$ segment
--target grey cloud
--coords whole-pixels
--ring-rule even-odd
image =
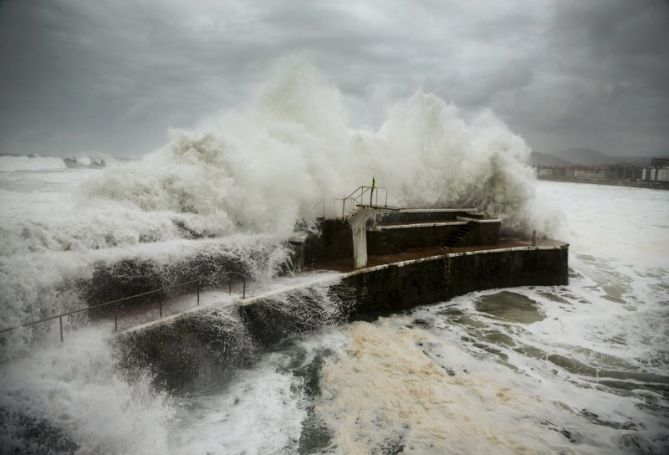
[[[438,1],[301,2],[297,1],[215,2],[100,0],[93,2],[78,0],[5,0],[0,6],[0,153],[73,153],[99,150],[126,156],[143,154],[164,142],[167,127],[188,127],[217,111],[236,106],[248,99],[255,85],[262,81],[272,60],[295,52],[308,54],[342,90],[355,122],[378,124],[388,103],[419,90],[433,91],[461,106],[466,111],[476,111],[489,106],[513,129],[524,135],[535,149],[548,150],[580,145],[620,154],[667,153],[669,134],[664,125],[669,114],[669,46],[664,36],[669,25],[668,2],[627,0],[478,2]]]

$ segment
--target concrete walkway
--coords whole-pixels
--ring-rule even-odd
[[[227,287],[208,290],[200,292],[200,300],[198,305],[196,292],[185,294],[162,301],[162,318],[159,313],[159,302],[145,303],[123,311],[119,311],[118,332],[138,330],[152,325],[165,323],[184,314],[212,307],[224,307],[236,304],[244,304],[277,293],[284,292],[338,276],[339,272],[310,271],[294,275],[275,278],[267,281],[259,282],[250,281],[246,283],[246,289],[245,298],[242,298],[242,282],[234,284],[230,293]]]
[[[504,239],[494,245],[487,245],[463,247],[445,247],[441,246],[410,249],[401,253],[382,255],[368,255],[367,268],[394,263],[420,259],[441,255],[456,253],[463,253],[489,251],[498,251],[507,250],[511,248],[528,247],[532,246],[531,241]],[[345,258],[315,264],[309,269],[314,270],[334,270],[339,272],[346,273],[356,270],[353,265],[352,258]],[[566,244],[563,242],[552,240],[537,240],[536,248],[556,247]]]

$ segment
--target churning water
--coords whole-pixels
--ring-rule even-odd
[[[0,387],[0,453],[210,453],[233,454],[301,453],[382,454],[417,453],[667,453],[669,442],[669,192],[606,186],[535,182],[524,163],[527,146],[488,112],[466,123],[454,107],[433,96],[420,94],[394,108],[379,131],[348,129],[337,90],[309,69],[285,74],[263,88],[248,110],[223,115],[196,132],[175,134],[171,143],[143,160],[106,169],[68,169],[49,159],[0,162],[0,248],[0,319],[3,327],[77,307],[112,285],[155,287],[199,273],[218,274],[220,263],[268,282],[284,266],[287,255],[281,244],[300,219],[316,216],[318,200],[343,194],[374,176],[401,204],[476,204],[521,230],[533,225],[570,243],[570,286],[519,288],[478,292],[372,322],[345,323],[338,318],[338,302],[331,300],[325,283],[305,293],[290,293],[275,304],[322,327],[263,348],[245,335],[234,315],[220,313],[221,328],[238,331],[240,362],[223,375],[216,369],[189,388],[157,389],[149,371],[123,369],[107,323],[70,330],[61,347],[56,333],[23,331],[2,342]],[[302,313],[302,302],[319,311]]]

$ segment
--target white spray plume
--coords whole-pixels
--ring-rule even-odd
[[[86,188],[90,196],[129,202],[148,212],[175,212],[183,216],[182,221],[191,232],[217,236],[239,231],[290,234],[299,218],[317,216],[319,201],[341,197],[375,177],[378,185],[388,189],[390,201],[395,205],[428,206],[474,205],[492,215],[502,217],[508,230],[546,232],[548,224],[534,213],[534,174],[526,164],[530,151],[527,144],[489,111],[484,111],[468,122],[463,119],[455,106],[432,94],[418,93],[390,109],[387,119],[376,131],[351,128],[348,123],[340,91],[310,64],[291,59],[283,63],[246,109],[228,112],[207,121],[192,131],[172,130],[168,145],[139,162],[111,169],[100,179],[90,183]]]

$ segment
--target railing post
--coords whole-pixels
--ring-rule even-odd
[[[344,220],[345,216],[345,205],[346,199],[342,199],[342,220]]]
[[[60,335],[60,340],[62,344],[64,340],[63,331],[63,317],[61,314],[59,317]]]
[[[385,192],[385,196],[384,207],[387,207],[387,189]]]
[[[118,308],[117,310],[118,304],[114,304],[114,332],[117,332],[118,328]]]
[[[247,278],[243,277],[243,292],[242,299],[245,299],[246,287],[246,279]]]
[[[197,304],[199,307],[200,301],[200,281],[198,278],[197,285]]]

